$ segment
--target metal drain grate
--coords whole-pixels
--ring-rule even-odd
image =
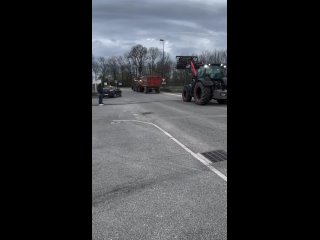
[[[216,151],[212,151],[203,153],[201,154],[206,157],[208,159],[213,162],[218,162],[227,160],[227,152],[226,152],[223,150],[214,150]]]

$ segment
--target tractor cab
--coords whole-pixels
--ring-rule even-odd
[[[225,77],[226,77],[226,73],[225,68],[226,70],[226,66],[221,64],[206,64],[202,66],[197,70],[197,76],[201,78],[208,77],[213,80],[217,80],[222,79]]]

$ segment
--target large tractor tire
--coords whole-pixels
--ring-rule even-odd
[[[144,92],[146,95],[149,91],[150,90],[146,87],[144,87]]]
[[[141,86],[139,86],[138,90],[139,92],[143,92],[144,90],[145,89]]]
[[[182,98],[184,102],[190,102],[192,98],[191,94],[190,93],[189,87],[185,86],[183,88],[182,94]]]
[[[208,87],[204,86],[201,82],[197,82],[194,87],[194,95],[193,93],[195,103],[199,105],[204,105],[208,103],[211,100],[212,96],[212,92],[210,87]]]

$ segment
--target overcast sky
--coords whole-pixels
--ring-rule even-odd
[[[140,44],[146,47],[158,47],[162,52],[163,44],[158,40],[165,39],[164,50],[173,58],[178,55],[190,55],[193,53],[200,53],[204,50],[223,50],[227,48],[227,0],[93,0],[92,13],[93,17],[92,22],[92,47],[93,55],[106,57],[119,56],[130,50],[132,46]]]

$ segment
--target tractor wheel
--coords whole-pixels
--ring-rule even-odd
[[[160,89],[158,87],[156,90],[156,93],[160,93]]]
[[[190,102],[192,98],[191,93],[190,95],[189,87],[185,86],[183,88],[182,94],[182,98],[184,102]]]
[[[217,102],[220,104],[226,104],[227,102],[227,100],[225,99],[217,99]]]
[[[139,88],[139,92],[144,92],[144,88],[140,86]]]
[[[208,103],[211,99],[212,93],[211,88],[209,87],[204,86],[201,82],[197,82],[195,85],[194,90],[194,95],[193,93],[195,103],[199,105],[204,105]]]
[[[146,87],[144,87],[144,93],[147,94],[148,92],[148,88]]]

